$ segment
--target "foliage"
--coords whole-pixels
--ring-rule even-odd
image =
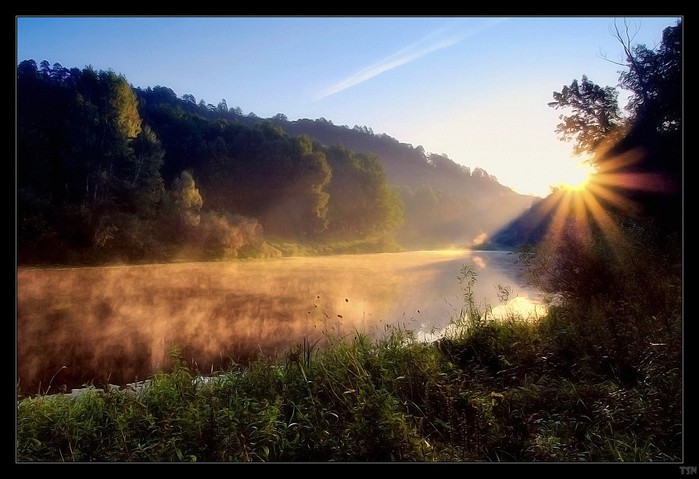
[[[573,80],[570,86],[564,86],[561,92],[553,92],[554,102],[549,103],[550,107],[571,109],[573,114],[560,116],[561,121],[556,130],[564,141],[574,141],[574,153],[594,152],[618,132],[621,127],[620,112],[617,103],[618,92],[612,87],[603,88],[591,82],[584,74],[581,81]]]
[[[622,29],[616,25],[612,31],[624,49],[625,57],[619,76],[619,86],[627,90],[629,101],[622,116],[617,102],[619,93],[615,88],[597,86],[584,74],[581,83],[576,80],[553,95],[555,101],[548,103],[551,107],[568,111],[557,128],[562,140],[573,142],[573,153],[579,154],[578,159],[589,162],[595,169],[584,191],[577,195],[576,202],[588,210],[586,214],[595,222],[609,215],[614,222],[631,223],[646,230],[646,239],[653,241],[655,246],[677,251],[683,227],[683,132],[682,43],[683,27],[681,22],[664,30],[661,44],[652,50],[643,45],[634,45],[629,25]],[[538,243],[545,237],[562,200],[574,197],[558,189],[543,200],[533,203],[531,208],[493,236],[493,244],[513,246]],[[606,225],[598,228],[609,229]]]
[[[202,214],[194,243],[201,245],[202,251],[210,251],[212,256],[217,258],[238,257],[246,246],[255,247],[256,250],[261,250],[262,236],[262,227],[256,220],[237,215],[232,215],[225,212],[217,212],[209,210]]]
[[[139,389],[91,389],[79,395],[41,395],[17,398],[16,459],[20,462],[348,461],[679,462],[683,455],[682,273],[679,239],[669,228],[654,228],[653,215],[646,222],[607,211],[604,225],[568,222],[538,244],[521,249],[520,258],[531,282],[552,295],[547,315],[536,322],[513,317],[495,321],[473,298],[476,271],[465,264],[458,278],[465,294],[462,310],[436,342],[419,341],[412,331],[387,326],[384,336],[372,338],[361,332],[342,338],[327,332],[323,343],[303,343],[280,357],[255,359],[205,377],[173,349],[169,369],[155,373],[147,385]],[[122,79],[111,74],[21,63],[17,74],[36,89],[37,96],[57,108],[69,106],[74,123],[27,113],[17,124],[24,136],[17,146],[28,162],[22,165],[20,232],[33,248],[51,243],[67,250],[77,245],[104,246],[126,231],[137,238],[141,224],[156,227],[157,213],[134,217],[116,207],[115,199],[134,176],[133,169],[111,167],[131,162],[139,132]],[[200,214],[198,224],[188,223],[194,238],[206,247],[238,249],[237,233],[257,238],[258,224],[248,216],[230,216],[219,201],[233,183],[221,182],[213,202],[222,209],[200,213],[203,202],[192,175],[180,173],[196,166],[200,156],[216,159],[200,170],[204,186],[215,192],[215,171],[232,171],[279,186],[284,173],[307,182],[313,219],[324,220],[323,192],[327,193],[327,231],[348,231],[365,240],[396,228],[400,202],[391,194],[375,157],[290,139],[269,123],[250,129],[239,124],[216,125],[156,99],[172,97],[166,88],[146,94],[148,123],[160,115],[170,118],[156,135],[165,147],[183,133],[182,149],[165,158],[171,182],[180,175],[167,194],[175,211]],[[669,85],[676,85],[680,25],[666,29],[663,46],[655,53],[642,48],[631,50],[632,72],[622,79],[635,91],[633,123],[625,125],[624,136],[617,142],[612,92],[589,83],[564,91],[558,101],[580,100],[579,118],[565,125],[583,149],[613,138],[615,155],[643,145],[651,152],[639,171],[654,165],[673,176],[678,155],[677,132],[680,122]],[[269,207],[269,189],[253,181],[260,189],[233,197],[248,209],[256,198]],[[109,91],[122,114],[103,112],[90,93]],[[237,161],[246,149],[230,149],[236,138],[260,155],[253,161]],[[143,183],[145,198],[156,200],[158,179]],[[24,109],[34,101],[23,85],[19,101]],[[48,165],[55,178],[33,171],[29,166]],[[76,237],[69,238],[57,218],[75,228]],[[74,96],[71,82],[81,82],[90,87]],[[154,164],[159,160],[157,142],[151,137],[152,157]],[[366,186],[357,197],[350,193],[359,185]],[[309,249],[322,250],[322,245],[307,243]],[[57,146],[70,137],[68,149]],[[101,139],[109,148],[95,149]]]
[[[682,21],[664,30],[661,44],[654,51],[643,45],[633,45],[627,24],[624,33],[615,25],[615,35],[624,49],[626,70],[620,72],[619,85],[630,92],[626,118],[619,118],[616,90],[610,87],[601,88],[584,76],[581,85],[575,80],[559,92],[554,92],[554,101],[548,104],[553,107],[573,110],[570,116],[560,116],[563,120],[557,129],[563,140],[572,140],[574,152],[590,154],[589,161],[598,168],[593,183],[596,179],[606,192],[597,199],[609,209],[630,217],[632,213],[609,199],[621,192],[627,202],[636,203],[642,211],[642,219],[668,234],[679,234],[681,227],[682,186]]]
[[[442,154],[426,153],[423,147],[403,143],[385,134],[375,134],[365,127],[346,128],[321,118],[316,120],[300,119],[292,122],[275,120],[277,124],[290,134],[307,135],[324,145],[341,145],[359,154],[374,155],[380,158],[387,179],[397,190],[403,205],[403,220],[396,229],[395,238],[403,247],[410,249],[444,248],[474,244],[474,239],[489,235],[498,230],[509,220],[525,211],[532,204],[533,196],[517,194],[509,188],[498,183],[496,178],[481,168],[471,168],[461,165]]]
[[[173,183],[165,198],[166,209],[169,210],[174,219],[176,233],[181,232],[183,228],[198,226],[200,221],[200,210],[203,204],[201,195],[190,172],[184,171]]]
[[[668,329],[681,309],[679,302],[681,285],[681,192],[677,188],[681,158],[681,38],[682,26],[680,22],[664,30],[662,43],[655,52],[642,45],[632,46],[630,36],[625,37],[617,26],[615,35],[624,48],[628,70],[620,74],[620,83],[632,91],[628,107],[630,114],[623,125],[624,137],[616,135],[613,128],[608,135],[598,128],[600,123],[580,112],[614,112],[615,102],[599,107],[594,96],[578,98],[570,88],[554,95],[556,108],[582,105],[575,115],[578,121],[565,127],[566,135],[578,135],[576,147],[593,152],[598,171],[585,192],[569,193],[572,200],[584,205],[590,220],[584,220],[571,209],[562,208],[554,213],[568,218],[557,226],[551,225],[548,232],[536,246],[523,249],[520,253],[532,283],[543,290],[556,294],[566,309],[591,313],[588,318],[572,315],[569,319],[582,335],[593,336],[592,331],[603,329],[609,334],[609,339],[600,338],[600,345],[630,361],[627,355],[636,356],[628,346],[643,340],[650,342],[661,324]],[[598,152],[583,137],[590,134],[609,144]],[[628,187],[620,180],[617,185],[613,180],[635,178],[636,182]],[[652,183],[651,178],[663,178],[661,189]],[[596,85],[589,84],[585,91],[602,92]],[[612,316],[597,316],[611,309],[616,313]]]
[[[232,257],[244,246],[246,254],[267,256],[270,252],[260,237],[265,234],[294,242],[336,241],[339,234],[348,234],[347,240],[372,242],[377,236],[390,245],[403,217],[402,203],[388,181],[379,158],[346,150],[340,155],[303,135],[291,137],[271,121],[242,117],[237,109],[228,110],[224,100],[212,109],[197,104],[188,97],[178,99],[168,87],[133,89],[121,75],[89,68],[68,70],[59,65],[25,60],[17,68],[18,255],[21,263],[97,263],[115,261],[160,261],[182,257],[186,251],[192,257]],[[234,239],[232,218],[242,218],[260,227],[241,245]],[[286,121],[278,115],[274,121]]]
[[[330,233],[335,237],[354,238],[375,235],[392,235],[403,219],[402,203],[396,192],[388,184],[379,159],[375,156],[353,152],[342,146],[335,146],[327,150],[326,154],[329,163],[335,172],[328,188],[332,200],[329,206]]]
[[[641,268],[631,282],[648,275],[653,280],[628,286],[617,301],[574,297],[550,308],[549,314],[535,322],[514,316],[495,321],[487,308],[479,308],[472,292],[477,280],[474,268],[465,264],[459,277],[464,293],[463,310],[438,341],[420,341],[412,331],[389,325],[374,338],[360,332],[343,337],[329,332],[317,343],[304,342],[276,357],[258,357],[221,371],[202,374],[173,348],[169,368],[154,374],[147,384],[132,388],[86,389],[80,394],[60,394],[17,397],[17,460],[21,462],[177,462],[190,461],[235,462],[409,461],[436,462],[512,461],[517,462],[650,462],[679,461],[682,453],[682,383],[680,313],[676,308],[679,293],[671,272]],[[650,253],[644,265],[658,265],[662,259]]]
[[[676,132],[681,129],[682,105],[682,22],[667,28],[663,31],[661,43],[655,51],[644,45],[632,45],[627,26],[624,34],[616,27],[616,37],[623,46],[627,60],[628,70],[620,73],[620,85],[632,92],[627,109],[634,114],[637,119],[653,123],[659,132]]]

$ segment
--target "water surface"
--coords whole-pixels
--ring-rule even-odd
[[[233,361],[242,362],[255,355],[282,353],[306,339],[313,343],[329,333],[343,335],[361,331],[377,336],[396,326],[414,331],[418,337],[433,338],[458,315],[463,303],[463,288],[457,278],[463,266],[469,266],[477,273],[473,296],[481,306],[491,305],[495,314],[506,314],[514,309],[528,315],[541,300],[537,291],[522,284],[513,255],[500,251],[451,250],[244,261],[56,269],[21,268],[18,272],[17,362],[19,387],[26,393],[106,383],[123,384],[149,377],[154,371],[167,366],[171,347],[179,347],[183,356],[202,372],[218,370]],[[510,288],[510,301],[503,305],[498,297],[498,285]]]

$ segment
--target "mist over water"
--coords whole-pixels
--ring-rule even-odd
[[[478,304],[499,308],[523,307],[522,313],[541,300],[537,291],[521,284],[512,255],[499,251],[452,250],[245,261],[57,269],[20,268],[18,272],[17,363],[18,384],[23,394],[74,388],[86,384],[122,384],[148,378],[153,372],[168,368],[171,347],[179,347],[183,358],[205,373],[227,367],[233,361],[242,363],[258,354],[280,354],[307,339],[311,342],[322,341],[325,333],[351,335],[358,331],[380,336],[391,325],[411,330],[421,337],[432,338],[458,314],[464,298],[457,276],[464,265],[471,265],[478,276],[474,291]],[[509,304],[500,305],[496,285],[508,287],[511,291]]]

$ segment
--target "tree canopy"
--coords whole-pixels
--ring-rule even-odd
[[[624,196],[638,204],[646,217],[654,222],[666,233],[678,233],[681,228],[682,194],[682,90],[682,22],[667,27],[663,32],[661,45],[654,49],[634,44],[630,25],[614,25],[612,32],[623,47],[625,55],[624,69],[619,76],[619,86],[630,93],[628,103],[624,108],[626,114],[622,116],[618,100],[618,92],[615,88],[598,86],[583,74],[581,83],[576,80],[553,94],[554,101],[548,104],[554,108],[569,111],[569,115],[562,115],[557,131],[563,141],[572,141],[574,153],[589,155],[589,160],[597,169],[596,179],[610,189],[622,192]]]
[[[124,76],[108,71],[65,69],[61,65],[25,60],[17,67],[17,140],[18,234],[20,262],[51,261],[69,262],[120,259],[136,260],[161,259],[184,247],[203,247],[231,256],[253,244],[259,246],[262,233],[297,241],[329,239],[341,232],[348,239],[393,234],[402,220],[402,202],[388,182],[379,159],[347,150],[339,154],[304,135],[291,136],[273,122],[242,116],[238,108],[229,109],[224,99],[215,107],[197,105],[191,94],[179,99],[170,88],[159,86],[142,90],[131,87]],[[276,121],[287,120],[278,114]]]

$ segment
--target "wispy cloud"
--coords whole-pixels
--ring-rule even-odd
[[[398,67],[412,62],[430,53],[456,44],[461,39],[451,38],[423,47],[412,46],[404,49],[376,63],[365,68],[343,80],[325,89],[318,94],[316,99],[321,99],[357,85],[388,71],[392,70]]]
[[[505,18],[488,18],[485,22],[461,32],[449,36],[445,36],[446,31],[453,30],[453,26],[449,25],[441,28],[423,38],[417,42],[395,53],[376,63],[364,68],[341,81],[321,91],[316,95],[315,99],[319,100],[335,94],[369,80],[381,74],[406,64],[411,63],[431,53],[454,45],[496,24],[508,19]]]

